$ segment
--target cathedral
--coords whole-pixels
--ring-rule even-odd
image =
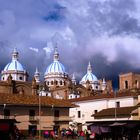
[[[86,74],[82,77],[79,83],[77,83],[74,73],[72,77],[71,78],[67,72],[66,73],[65,67],[60,61],[58,49],[56,46],[54,49],[53,60],[53,61],[49,66],[48,65],[44,74],[44,80],[42,83],[40,80],[40,74],[37,68],[36,69],[32,81],[28,81],[28,73],[25,67],[20,63],[19,58],[19,54],[16,48],[13,50],[12,54],[12,58],[11,62],[7,64],[4,68],[1,73],[1,83],[8,84],[6,83],[11,83],[11,85],[10,86],[6,86],[6,88],[0,84],[0,92],[5,91],[8,93],[19,94],[23,94],[27,95],[30,94],[34,95],[38,95],[38,92],[41,91],[41,94],[39,93],[41,96],[49,96],[58,99],[67,99],[83,97],[88,96],[108,93],[108,92],[112,90],[112,85],[111,81],[105,81],[105,77],[101,80],[98,79],[92,72],[92,67],[90,63],[87,66],[87,70]],[[39,88],[42,87],[44,88]]]
[[[117,119],[122,121],[127,120],[139,120],[140,116],[139,105],[140,107],[140,74],[128,73],[119,75],[119,90],[114,94],[112,87],[112,81],[106,81],[105,78],[99,80],[93,72],[92,67],[90,61],[87,65],[87,70],[78,84],[75,74],[72,75],[67,72],[64,65],[61,63],[59,53],[57,47],[55,47],[54,50],[52,63],[47,67],[44,73],[44,79],[42,82],[40,79],[40,74],[38,68],[36,68],[34,75],[31,81],[28,81],[28,77],[29,75],[25,67],[20,63],[18,50],[16,49],[13,50],[11,58],[12,60],[5,66],[1,72],[0,91],[0,120],[2,121],[2,125],[0,122],[0,129],[4,128],[3,127],[3,122],[10,124],[11,121],[17,121],[17,127],[26,135],[30,135],[32,130],[36,130],[35,136],[41,131],[48,130],[62,130],[63,128],[67,128],[71,125],[76,124],[80,124],[80,129],[85,129],[88,122],[90,124],[96,121],[100,123],[101,126],[103,120],[104,122],[113,121]]]

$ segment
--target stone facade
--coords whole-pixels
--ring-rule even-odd
[[[136,88],[140,88],[140,74],[136,74],[131,72],[130,73],[122,74],[119,75],[119,87],[120,85],[119,89],[121,90],[128,89]]]
[[[5,108],[2,104],[0,110],[1,114],[0,115],[0,119],[17,119],[15,120],[19,123],[16,124],[19,129],[20,130],[24,133],[28,134],[29,132],[30,134],[29,130],[30,132],[32,127],[36,128],[36,130],[52,130],[57,127],[58,130],[60,130],[63,128],[68,128],[69,126],[70,117],[69,116],[69,108],[62,108],[56,107],[58,108],[52,107],[45,107],[41,106],[41,116],[39,116],[39,108],[38,106],[34,106],[28,105],[27,106],[23,105],[11,105],[7,104],[6,103]],[[5,111],[8,110],[10,111],[10,115],[6,116],[3,112]],[[55,116],[55,111],[59,112],[59,116]],[[32,115],[31,112],[34,112]]]

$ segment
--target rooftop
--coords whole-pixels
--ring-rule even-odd
[[[115,110],[116,112],[116,116],[117,118],[120,117],[118,118],[123,117],[130,117],[131,116],[131,112],[137,108],[138,107],[135,106],[131,107],[121,107],[114,109],[116,108],[112,108],[104,109],[92,115],[93,117],[98,118],[115,118]]]
[[[38,106],[39,102],[39,96],[30,96],[15,94],[16,95],[10,94],[12,95],[8,94],[0,94],[0,104],[15,105],[33,106]],[[71,107],[76,107],[75,105],[65,100],[55,99],[50,97],[44,96],[40,96],[41,104],[41,106],[54,107],[66,107],[70,108]]]

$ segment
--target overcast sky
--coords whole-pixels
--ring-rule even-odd
[[[58,44],[58,50],[60,54],[60,60],[64,65],[67,71],[71,76],[74,71],[77,79],[79,80],[86,74],[88,62],[90,61],[92,66],[93,72],[97,77],[98,79],[103,78],[116,80],[119,73],[134,72],[140,72],[140,0],[0,0],[0,70],[3,70],[6,64],[11,61],[11,51],[16,47],[19,52],[20,56],[19,60],[30,74],[30,80],[37,66],[42,76],[42,78],[47,67],[53,61],[53,50],[56,43]]]

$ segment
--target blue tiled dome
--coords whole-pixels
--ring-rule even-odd
[[[81,83],[86,83],[86,81],[94,82],[99,80],[97,78],[92,72],[92,69],[90,63],[90,61],[87,68],[87,75],[86,73],[80,82]]]
[[[57,48],[55,48],[54,55],[54,59],[53,63],[52,63],[48,66],[46,70],[45,75],[57,73],[61,74],[65,74],[65,68],[63,64],[59,62],[59,53],[57,52]]]
[[[24,69],[22,65],[20,64],[22,63],[18,63],[20,62],[16,60],[12,60],[12,62],[7,64],[4,69],[4,71],[13,70],[24,71]]]
[[[63,73],[61,74],[65,73],[65,68],[63,64],[58,61],[55,61],[51,64],[50,64],[46,70],[45,74],[54,73]]]
[[[15,47],[12,53],[12,61],[5,66],[4,70],[2,70],[1,75],[1,80],[3,81],[7,80],[8,76],[10,75],[12,76],[12,80],[21,81],[27,81],[28,74],[27,72],[22,65],[18,60],[18,53]]]
[[[85,81],[85,82],[89,80],[90,81],[94,81],[92,82],[97,81],[98,81],[97,77],[93,74],[92,73],[88,73],[82,78],[81,82]]]
[[[12,54],[12,61],[5,66],[4,71],[12,70],[23,71],[24,71],[24,69],[22,65],[18,60],[18,53],[15,47]]]

